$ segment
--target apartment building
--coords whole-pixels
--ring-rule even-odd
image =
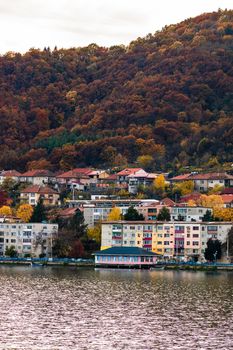
[[[221,242],[225,242],[228,233],[232,226],[232,222],[215,222],[211,223],[207,222],[201,222],[197,223],[193,222],[172,222],[138,221],[131,222],[129,221],[117,221],[115,222],[106,222],[102,223],[101,249],[104,249],[115,246],[121,246],[140,247],[161,255],[167,258],[177,258],[181,260],[194,259],[192,258],[203,260],[206,244],[209,238],[219,239]]]
[[[5,255],[6,249],[12,246],[18,253],[18,255],[22,257],[27,256],[39,257],[40,254],[43,254],[47,256],[51,257],[52,253],[52,241],[57,234],[58,230],[58,224],[30,223],[0,223],[0,255]]]
[[[212,208],[204,207],[200,207],[181,206],[175,207],[176,206],[169,208],[170,210],[171,220],[178,221],[197,221],[195,222],[201,221],[204,219],[203,218],[207,211],[210,211],[212,215],[213,210]]]

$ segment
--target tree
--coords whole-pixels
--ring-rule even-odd
[[[31,222],[40,223],[47,220],[47,218],[45,208],[41,199],[40,198],[37,204],[34,209],[31,219]]]
[[[5,251],[5,256],[7,256],[12,257],[12,258],[17,256],[18,252],[17,254],[17,251],[16,251],[14,246],[9,246],[11,247],[7,247]]]
[[[188,181],[183,181],[180,183],[176,183],[174,187],[174,191],[180,191],[181,196],[182,196],[193,193],[194,189],[194,182],[190,180]]]
[[[158,215],[157,220],[162,221],[170,221],[171,218],[169,209],[168,208],[164,206],[160,211]]]
[[[137,160],[138,165],[147,171],[150,171],[152,169],[154,161],[153,157],[150,155],[142,155],[138,157]]]
[[[200,199],[199,200],[199,204],[204,207],[210,207],[214,209],[217,208],[222,208],[223,206],[223,201],[221,197],[222,196],[216,195],[201,195]]]
[[[195,201],[191,199],[189,201],[188,199],[187,206],[191,207],[195,207],[196,205]]]
[[[32,216],[33,212],[33,207],[31,205],[27,204],[24,204],[20,205],[18,209],[16,214],[17,216],[18,217],[24,221],[22,222],[29,222]]]
[[[214,221],[214,218],[212,214],[211,210],[208,209],[204,215],[203,216],[202,220],[203,222],[207,222]]]
[[[154,189],[159,192],[163,193],[165,190],[166,184],[165,180],[164,175],[160,174],[162,175],[159,175],[156,179],[155,177],[154,184]]]
[[[219,220],[222,221],[233,221],[233,208],[214,208],[214,217]]]
[[[216,260],[221,258],[221,243],[218,239],[214,239],[210,238],[207,242],[207,247],[205,250],[204,255],[206,260],[208,261],[215,262]]]
[[[109,213],[107,219],[107,221],[114,221],[121,220],[121,212],[120,208],[116,207],[113,207]]]
[[[99,246],[101,242],[101,224],[99,223],[97,224],[93,227],[88,228],[87,230],[87,234],[89,239],[95,241]]]
[[[5,216],[11,216],[12,214],[12,209],[8,206],[2,206],[0,209],[0,215]]]
[[[144,221],[144,217],[141,213],[140,215],[137,210],[132,206],[130,206],[124,216],[124,220],[129,221]]]
[[[84,254],[84,248],[88,245],[87,226],[84,221],[83,213],[79,210],[77,210],[73,217],[65,219],[58,218],[59,230],[58,235],[54,241],[53,252],[55,256],[62,257],[76,257],[80,256]]]

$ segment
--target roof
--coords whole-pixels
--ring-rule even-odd
[[[228,174],[224,172],[220,173],[221,172],[214,172],[216,173],[212,173],[198,174],[192,175],[190,176],[190,180],[225,180],[230,179],[228,180],[233,180],[233,176]]]
[[[113,180],[111,181],[117,180],[117,174],[112,174],[108,176],[105,180]]]
[[[225,195],[221,195],[222,201],[223,199],[224,204],[231,203],[233,202],[233,194],[223,194]]]
[[[229,187],[231,188],[224,188],[221,193],[221,194],[228,195],[233,195],[233,187]]]
[[[199,199],[201,196],[202,195],[198,192],[193,192],[193,193],[182,196],[179,201],[180,203],[187,202],[191,200],[195,200],[194,201]]]
[[[16,177],[21,176],[21,173],[15,170],[5,170],[7,171],[2,171],[1,174],[1,176],[8,177]]]
[[[191,175],[189,172],[188,174],[184,174],[173,177],[167,180],[174,181],[183,181],[188,179]]]
[[[58,215],[60,216],[58,217],[64,217],[62,218],[70,217],[74,216],[78,209],[79,210],[78,208],[66,208],[61,210],[60,210]]]
[[[175,206],[176,203],[169,198],[165,198],[161,200],[160,203],[166,206],[173,207],[171,206]]]
[[[101,251],[96,252],[93,254],[98,256],[103,255],[113,255],[132,256],[159,256],[159,255],[150,251],[148,251],[142,248],[136,247],[110,247],[112,248],[105,249]]]
[[[128,176],[134,174],[139,171],[141,170],[145,171],[141,168],[125,168],[125,169],[117,173],[117,176]]]
[[[88,168],[76,168],[61,174],[56,177],[59,178],[89,178],[88,173],[89,175],[92,171],[92,169]]]
[[[48,194],[59,194],[58,192],[47,186],[33,185],[31,186],[30,186],[22,190],[21,193],[31,193]]]
[[[19,175],[22,177],[53,177],[54,175],[51,171],[44,169],[36,169],[34,170],[30,170],[22,174]]]

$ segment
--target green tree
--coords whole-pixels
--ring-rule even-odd
[[[214,218],[210,210],[208,209],[204,215],[202,219],[203,223],[204,222],[214,221]]]
[[[45,208],[43,204],[43,201],[40,199],[34,209],[33,213],[31,217],[31,222],[40,223],[47,220],[46,212]]]
[[[169,209],[167,207],[163,207],[160,211],[157,217],[157,220],[162,221],[170,221],[171,218]]]
[[[17,257],[18,254],[17,251],[16,251],[14,246],[9,246],[11,247],[7,247],[5,251],[5,256],[13,257]]]
[[[207,247],[205,250],[204,255],[206,260],[209,261],[214,262],[218,259],[220,259],[222,254],[221,249],[221,243],[218,239],[214,239],[210,238],[207,242]]]
[[[134,207],[130,206],[124,216],[124,220],[129,221],[144,221],[144,217],[143,215],[138,213],[138,212]]]

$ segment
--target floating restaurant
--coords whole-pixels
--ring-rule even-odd
[[[95,263],[96,267],[130,268],[149,268],[155,265],[157,261],[161,256],[157,254],[142,248],[136,247],[110,247],[112,248],[105,249],[94,253],[95,259]]]

